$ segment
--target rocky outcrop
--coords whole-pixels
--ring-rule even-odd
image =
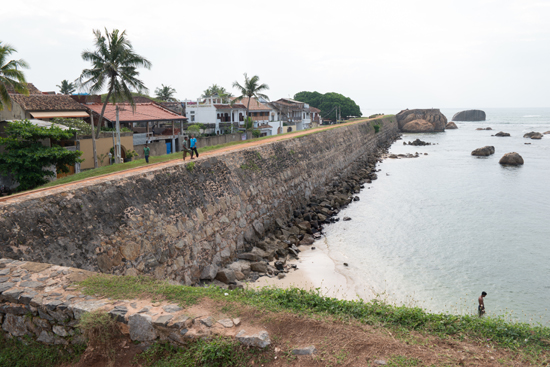
[[[452,120],[455,121],[485,121],[486,119],[486,114],[484,111],[480,110],[466,110],[457,113],[453,116]]]
[[[457,124],[456,126],[455,122],[451,121],[452,122],[448,122],[446,126],[446,129],[458,129]]]
[[[519,154],[515,152],[510,152],[512,153],[507,153],[500,159],[499,163],[502,165],[510,165],[515,166],[524,164],[524,162],[523,158]]]
[[[544,135],[539,132],[535,132],[534,131],[527,133],[522,137],[526,138],[537,139],[537,140],[542,139],[543,136]]]
[[[495,153],[495,149],[494,146],[486,146],[484,147],[475,149],[475,150],[471,152],[471,155],[476,156],[487,156],[491,155]]]
[[[411,142],[410,140],[408,143],[406,143],[404,141],[403,145],[421,146],[433,145],[429,142],[426,142],[419,139],[417,139]]]
[[[440,132],[444,131],[447,124],[447,118],[441,113],[439,109],[415,109],[413,110],[403,110],[396,115],[399,129],[404,132]]]
[[[550,130],[543,133],[545,135],[550,134]]]
[[[509,133],[503,132],[501,131],[497,133],[496,132],[495,136],[502,137],[509,137],[510,135]]]

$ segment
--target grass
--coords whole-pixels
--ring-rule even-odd
[[[130,162],[105,166],[88,170],[50,182],[37,188],[46,188],[78,181],[99,176],[123,171],[148,165],[144,159],[138,159]],[[298,138],[306,135],[313,134],[341,127],[347,124],[338,124],[324,130],[319,130],[327,126],[321,126],[315,129],[303,130],[271,136],[267,136],[243,141],[238,141],[212,146],[197,149],[199,153],[205,153],[225,148],[264,140],[280,136],[286,136],[290,138]],[[182,158],[182,152],[175,153],[159,156],[152,156],[149,158],[150,164],[155,163],[160,163]],[[390,117],[394,115],[387,115],[383,117]],[[354,120],[350,122],[355,122],[358,120]]]
[[[296,288],[284,289],[265,287],[259,290],[241,289],[229,291],[214,287],[204,288],[173,285],[146,277],[116,277],[105,275],[98,275],[81,282],[80,287],[85,294],[124,299],[143,297],[163,298],[186,306],[194,304],[204,297],[238,303],[272,311],[288,311],[310,315],[329,315],[347,319],[353,319],[366,324],[384,327],[404,331],[416,331],[442,337],[470,338],[480,342],[530,353],[535,356],[547,351],[550,344],[550,327],[536,326],[525,323],[513,323],[505,320],[501,317],[488,317],[480,318],[475,315],[456,315],[429,313],[418,307],[393,306],[377,300],[369,302],[361,300],[348,301],[324,296],[318,291],[309,291]]]
[[[175,366],[184,367],[207,367],[242,366],[261,365],[270,361],[273,357],[269,349],[263,350],[256,348],[249,348],[229,338],[218,337],[208,340],[200,339],[188,342],[184,348],[178,348],[164,342],[158,342],[141,354],[137,356],[135,362],[148,367],[171,367]]]
[[[75,345],[71,347],[67,347],[58,345],[49,346],[36,342],[29,338],[25,338],[21,341],[16,338],[9,339],[0,333],[0,367],[34,367],[38,366],[45,367],[49,367],[58,366],[62,364],[74,362],[78,360],[85,349],[85,346]]]

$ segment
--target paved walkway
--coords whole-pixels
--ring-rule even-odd
[[[174,159],[165,162],[155,163],[130,169],[92,177],[64,184],[43,188],[33,190],[0,198],[0,206],[2,206],[40,197],[70,190],[76,188],[86,187],[100,183],[150,172],[177,165],[186,164],[191,160],[182,161],[182,159]],[[271,138],[226,147],[202,153],[200,153],[200,157],[192,161],[199,161],[214,156],[220,155],[225,153],[273,143],[278,141],[285,140],[307,135],[334,128],[356,124],[382,117],[381,116],[371,119],[366,118],[343,124],[334,125],[287,134],[277,135]]]

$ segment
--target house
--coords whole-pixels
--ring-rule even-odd
[[[244,97],[239,102],[246,107],[248,106],[249,111],[248,115],[254,123],[254,128],[259,129],[262,135],[260,136],[277,135],[277,129],[279,126],[279,121],[276,117],[276,111],[270,106],[267,103],[259,101],[253,97],[252,98]],[[232,100],[236,100],[233,97]]]
[[[310,111],[311,127],[314,128],[319,126],[322,124],[322,120],[320,114],[321,110],[317,108],[309,106]]]
[[[297,130],[301,130],[311,127],[310,108],[308,104],[288,98],[283,98],[269,103],[269,106],[276,111],[278,119],[283,122],[283,126],[295,125]],[[286,130],[281,132],[287,132]]]
[[[85,107],[67,95],[61,95],[45,94],[39,91],[31,82],[27,84],[30,94],[27,96],[8,90],[12,101],[12,106],[11,111],[7,109],[0,111],[0,120],[12,120],[33,119],[48,120],[52,118],[85,118],[89,117]]]
[[[104,114],[104,118],[111,127],[115,126],[116,122],[116,110],[118,105],[119,113],[119,122],[121,127],[126,127],[133,131],[133,147],[139,154],[146,143],[153,145],[152,149],[153,155],[169,154],[181,150],[181,133],[183,129],[183,124],[187,121],[186,117],[177,114],[153,102],[146,103],[135,103],[133,107],[130,103],[107,104]],[[94,123],[97,124],[104,104],[94,103],[85,105],[94,116]],[[123,147],[122,152],[122,158],[125,158],[125,153],[127,149]]]
[[[221,134],[225,132],[230,132],[244,125],[246,111],[246,107],[241,103],[230,104],[227,100],[214,95],[213,97],[200,98],[195,101],[184,101],[185,115],[187,117],[189,124],[194,124],[199,123],[204,125],[207,133]]]

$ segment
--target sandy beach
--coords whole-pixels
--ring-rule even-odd
[[[290,270],[283,279],[262,277],[253,283],[249,283],[249,287],[258,288],[266,286],[271,286],[283,288],[295,287],[310,290],[319,288],[323,295],[336,298],[350,300],[358,298],[355,288],[355,284],[351,277],[347,276],[344,271],[340,271],[335,262],[330,256],[330,252],[327,246],[325,236],[322,239],[318,240],[311,246],[300,246],[300,254],[299,259],[291,259],[287,263],[297,265],[297,269]]]

